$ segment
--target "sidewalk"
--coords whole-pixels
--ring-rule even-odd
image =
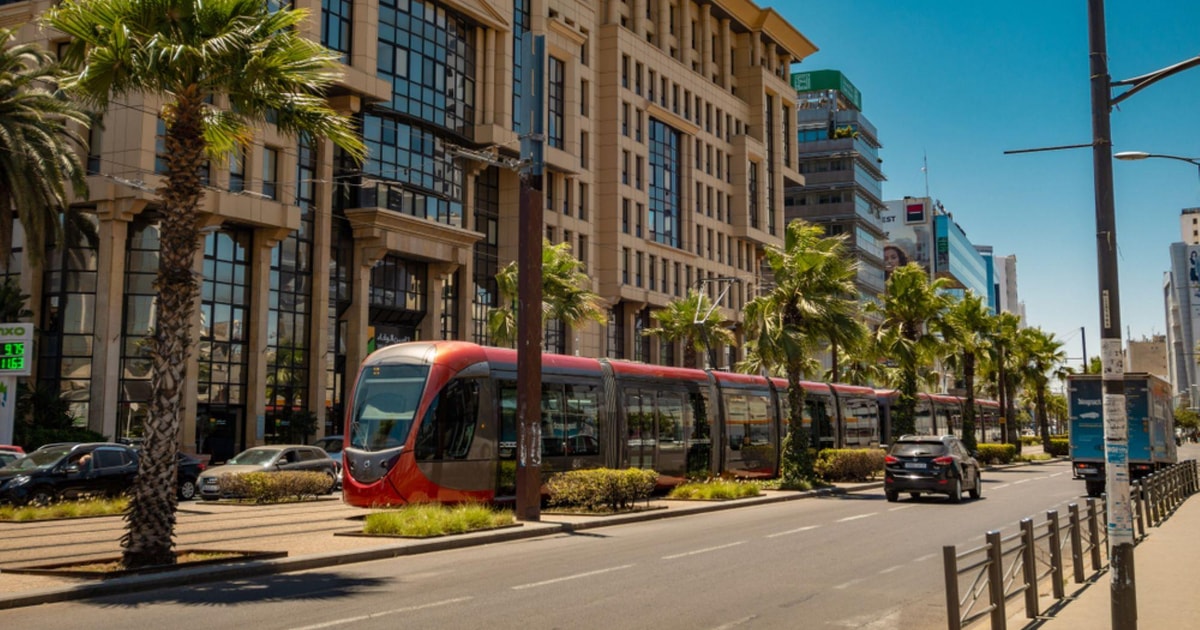
[[[1200,565],[1200,545],[1196,539],[1200,528],[1200,501],[1187,500],[1160,527],[1147,529],[1147,536],[1135,547],[1133,576],[1136,590],[1138,627],[1150,630],[1200,628],[1200,599],[1196,595],[1191,573]],[[1032,621],[1025,618],[1022,609],[1008,619],[1007,628],[1040,628],[1046,630],[1073,630],[1079,628],[1112,628],[1111,573],[1106,571],[1075,594],[1075,599],[1065,599],[1060,609],[1041,619]],[[1010,600],[1008,609],[1021,608],[1020,600]],[[1068,583],[1068,595],[1077,586],[1072,583]],[[987,623],[973,627],[987,628]]]

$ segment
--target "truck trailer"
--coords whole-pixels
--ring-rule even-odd
[[[1125,393],[1127,417],[1128,468],[1131,482],[1177,462],[1174,415],[1170,385],[1159,377],[1144,373],[1126,373],[1125,378]],[[1068,376],[1069,444],[1074,479],[1084,479],[1088,496],[1097,498],[1104,493],[1106,481],[1102,378],[1096,374]]]

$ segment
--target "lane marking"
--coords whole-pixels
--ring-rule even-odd
[[[765,536],[765,538],[774,538],[782,536],[811,530],[815,529],[819,527],[818,525],[811,525],[795,529],[776,533]]]
[[[833,587],[835,589],[839,590],[843,590],[851,586],[859,583],[865,581],[865,578],[856,578],[846,582]]]
[[[1031,479],[1022,479],[1015,482],[1013,483],[1016,484],[1022,484],[1031,481]]]
[[[747,541],[738,541],[731,543],[718,546],[695,550],[678,554],[664,556],[660,559],[669,560],[720,550],[744,544]]]
[[[889,509],[889,512],[893,512],[908,509],[915,507],[914,505],[907,505],[903,506],[895,507]]]
[[[903,565],[896,565],[879,571],[878,573],[882,575],[882,574],[886,574],[903,568]]]
[[[867,513],[864,514],[843,518],[834,522],[838,523],[842,523],[869,517],[879,514],[877,513]]]
[[[337,620],[297,628],[293,630],[315,630],[380,618],[386,616],[411,612],[459,603],[471,600],[473,597],[467,596],[419,605],[390,610]]]
[[[593,576],[630,568],[634,566],[633,564],[628,564],[619,566],[602,569],[538,582],[514,586],[513,585],[512,590],[520,590],[548,585],[581,578]]]
[[[1009,486],[1011,484],[1003,484],[996,486],[987,488],[990,490],[998,490],[1003,489]]]
[[[938,556],[941,555],[936,553],[932,553],[922,556],[915,559],[914,562],[923,562]]]
[[[746,617],[728,622],[719,626],[717,626],[712,630],[728,630],[735,627],[742,626],[758,618],[758,615],[751,615]]]

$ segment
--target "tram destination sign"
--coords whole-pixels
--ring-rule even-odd
[[[33,325],[26,323],[16,323],[14,324],[0,324],[0,377],[7,376],[31,376],[33,340]]]

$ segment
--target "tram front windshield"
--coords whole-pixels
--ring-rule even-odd
[[[356,391],[350,434],[350,446],[357,449],[375,451],[401,447],[407,440],[430,367],[422,365],[391,365],[370,367],[364,371]]]

